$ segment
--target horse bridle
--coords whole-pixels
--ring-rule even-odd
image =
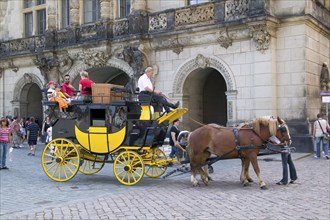
[[[277,146],[290,146],[292,142],[290,135],[287,135],[290,137],[287,139],[285,139],[284,134],[288,129],[287,130],[287,125],[284,123],[278,125],[278,129],[276,130],[280,130],[282,137],[283,137],[282,140],[278,140],[280,141],[280,144],[274,143],[270,140],[268,138],[268,142],[269,142],[274,145]],[[275,136],[277,139],[279,138]],[[288,143],[290,144],[286,144],[286,142]]]

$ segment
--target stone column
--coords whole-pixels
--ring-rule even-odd
[[[146,11],[146,7],[147,5],[146,0],[132,0],[131,11],[131,13],[140,12]]]
[[[237,90],[226,91],[225,93],[227,97],[227,116],[228,118],[227,125],[232,125],[237,119],[236,111],[237,93],[238,93]]]
[[[114,9],[113,11],[113,4],[111,0],[100,0],[101,14],[101,19],[104,20],[110,20],[114,18],[113,13]]]
[[[57,20],[56,19],[57,16],[56,11],[56,1],[47,1],[47,27],[48,31],[50,29],[56,29]]]
[[[72,26],[79,26],[79,21],[80,19],[79,14],[80,16],[79,9],[80,8],[79,3],[81,1],[77,0],[71,0],[70,5],[70,22]]]

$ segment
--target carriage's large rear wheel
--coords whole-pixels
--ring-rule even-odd
[[[113,165],[114,173],[118,181],[126,185],[133,185],[139,182],[142,178],[144,174],[144,163],[140,155],[137,153],[133,151],[122,151],[116,158]]]
[[[79,170],[80,162],[80,158],[79,149],[70,141],[66,139],[62,138],[57,138],[48,143],[44,148],[42,155],[42,166],[44,171],[48,177],[56,181],[63,182],[67,181],[74,177]]]
[[[145,175],[149,176],[147,177],[155,178],[159,177],[164,174],[167,168],[166,164],[167,166],[166,160],[167,158],[164,152],[158,148],[153,148],[146,154],[145,163]]]

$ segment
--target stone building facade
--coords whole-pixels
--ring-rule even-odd
[[[330,0],[228,0],[200,1],[178,0],[174,1],[140,0],[98,0],[96,6],[88,5],[91,0],[80,0],[60,1],[46,0],[10,1],[0,1],[0,115],[17,115],[21,117],[35,116],[43,119],[43,108],[40,101],[42,97],[40,90],[51,80],[61,83],[65,74],[70,74],[74,86],[78,89],[79,71],[85,69],[90,73],[90,78],[98,83],[126,84],[131,77],[137,79],[146,66],[153,66],[156,73],[156,88],[163,91],[173,101],[178,101],[190,111],[183,118],[183,128],[189,130],[199,127],[192,119],[206,123],[214,122],[224,125],[230,125],[265,115],[278,115],[285,119],[291,130],[295,146],[302,151],[312,151],[311,125],[318,112],[326,109],[321,100],[320,76],[322,65],[330,62]],[[89,6],[98,11],[91,22],[85,22],[90,18],[85,14],[94,12],[88,11]],[[123,9],[128,9],[128,13],[123,15]],[[66,26],[63,18],[68,18]],[[40,11],[44,10],[45,18]]]

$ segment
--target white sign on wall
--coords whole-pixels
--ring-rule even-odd
[[[330,103],[330,96],[322,96],[322,103]]]

